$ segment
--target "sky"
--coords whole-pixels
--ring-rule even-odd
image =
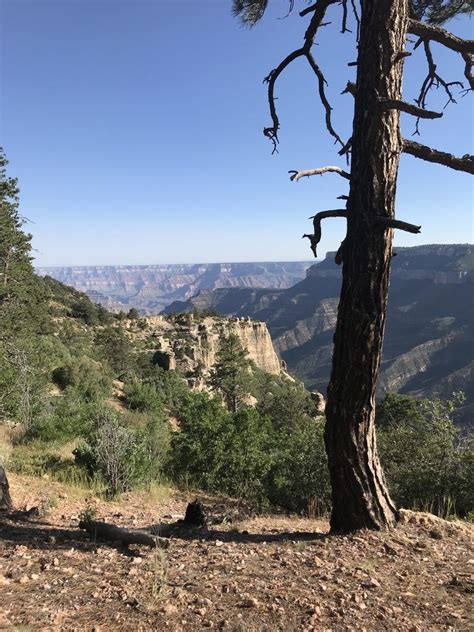
[[[231,14],[229,0],[0,0],[0,140],[9,160],[9,174],[19,178],[22,214],[28,218],[38,266],[305,260],[311,259],[308,241],[300,236],[312,229],[308,217],[318,211],[338,207],[337,196],[347,192],[347,183],[334,173],[291,183],[287,171],[333,164],[344,165],[326,131],[314,76],[301,59],[294,63],[279,80],[276,90],[281,127],[279,153],[272,155],[272,147],[261,131],[270,122],[263,77],[301,43],[308,20],[295,11],[286,19],[288,0],[272,0],[267,16],[253,30],[243,28]],[[396,245],[472,242],[472,177],[404,155],[400,167],[397,200],[397,218],[423,225],[421,235],[396,234]],[[328,14],[332,24],[322,29],[314,53],[328,80],[328,94],[334,108],[334,125],[346,139],[351,134],[352,96],[340,94],[349,79],[354,79],[354,69],[346,65],[355,58],[353,36],[340,32],[340,7],[334,6]],[[422,122],[420,142],[460,155],[472,152],[473,130],[472,95],[445,109],[443,119]],[[420,48],[406,61],[405,100],[415,99],[427,67]],[[440,72],[447,80],[463,79],[463,60],[435,45],[433,49]],[[336,249],[344,236],[344,219],[325,220],[319,255]],[[473,37],[473,21],[464,16],[448,25],[460,37]],[[403,134],[410,137],[414,128],[414,118],[403,115]],[[446,100],[438,90],[429,103],[433,109],[443,108]]]

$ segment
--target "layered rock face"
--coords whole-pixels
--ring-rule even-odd
[[[158,313],[174,300],[186,300],[201,290],[224,287],[273,288],[287,288],[303,279],[310,262],[263,262],[261,263],[234,263],[128,266],[88,266],[45,268],[38,268],[38,274],[48,275],[89,295],[92,300],[101,304],[111,311],[127,311],[132,307],[138,308],[144,313]]]
[[[474,305],[474,246],[468,245],[429,245],[410,248],[394,248],[397,255],[393,260],[386,331],[378,394],[395,391],[415,396],[449,398],[454,391],[461,390],[467,394],[466,422],[474,406]],[[226,315],[250,316],[267,323],[277,351],[294,374],[304,381],[307,387],[325,392],[331,368],[332,346],[342,272],[334,262],[334,253],[328,253],[325,260],[309,268],[305,279],[287,290],[237,289],[224,289],[202,292],[186,302],[171,304],[170,310],[185,311],[197,306],[201,309],[212,308]]]
[[[249,318],[225,318],[209,317],[195,319],[192,314],[178,316],[172,319],[161,316],[147,317],[148,329],[154,340],[155,362],[167,370],[177,370],[186,377],[190,386],[197,390],[205,390],[208,375],[215,362],[221,338],[234,333],[240,340],[243,348],[247,350],[249,357],[260,370],[277,376],[284,372],[281,361],[276,354],[266,323],[254,321]]]

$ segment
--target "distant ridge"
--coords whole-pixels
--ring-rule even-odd
[[[222,287],[251,287],[284,289],[290,287],[305,277],[306,271],[312,262],[270,262],[191,264],[126,265],[108,266],[71,266],[44,268],[37,268],[38,275],[47,275],[88,294],[92,300],[113,311],[128,310],[134,306],[144,313],[158,313],[174,300],[186,300],[202,289],[214,289]]]

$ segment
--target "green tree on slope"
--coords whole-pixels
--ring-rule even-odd
[[[251,383],[251,376],[250,371],[251,363],[247,351],[243,349],[240,340],[237,335],[231,333],[228,337],[223,337],[220,342],[220,346],[216,356],[216,361],[211,372],[210,380],[210,384],[213,390],[219,391],[222,395],[227,409],[231,412],[236,412],[244,402],[246,397],[250,391]]]

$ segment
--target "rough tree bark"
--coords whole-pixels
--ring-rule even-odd
[[[362,6],[352,146],[351,181],[347,210],[347,236],[344,243],[343,262],[343,279],[334,344],[333,361],[326,410],[327,422],[325,436],[333,494],[332,531],[349,531],[364,527],[379,529],[394,526],[397,520],[397,512],[386,487],[376,448],[374,417],[375,411],[375,390],[381,356],[389,282],[393,229],[385,227],[377,218],[394,218],[397,174],[402,145],[399,127],[399,110],[380,107],[381,103],[401,98],[405,43],[408,21],[408,0],[362,0]]]

